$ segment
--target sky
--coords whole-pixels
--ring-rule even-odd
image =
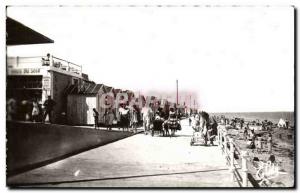
[[[10,46],[7,50],[8,56],[37,56],[49,53],[83,66],[83,72],[88,74],[90,79],[98,83],[103,83],[118,88],[122,88],[144,93],[160,93],[164,96],[175,95],[177,78],[179,82],[179,94],[181,98],[188,98],[191,94],[200,109],[210,112],[294,111],[294,12],[293,7],[71,7],[8,7],[7,15],[28,26],[54,40],[55,44],[26,46]]]

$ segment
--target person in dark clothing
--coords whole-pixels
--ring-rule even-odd
[[[207,139],[210,143],[210,145],[214,145],[213,140],[214,142],[214,138],[217,136],[218,130],[218,124],[215,118],[216,117],[212,117],[210,118],[209,119],[209,125],[206,127],[208,128],[206,138],[207,136]]]
[[[245,142],[246,140],[247,142],[248,136],[248,128],[246,127],[245,126],[243,134]]]
[[[52,120],[52,112],[56,103],[55,101],[51,99],[51,96],[48,96],[48,99],[44,102],[45,112],[43,117],[43,121],[44,123],[47,116],[48,114],[50,124]]]
[[[256,146],[255,145],[256,135],[253,129],[250,131],[251,144],[250,142],[250,145],[247,147],[250,149],[255,149]]]
[[[98,129],[98,122],[99,114],[97,110],[95,109],[97,108],[93,108],[93,113],[94,121],[95,129]]]
[[[240,121],[240,129],[243,129],[244,124],[244,120],[242,118]]]

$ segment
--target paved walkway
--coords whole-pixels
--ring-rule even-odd
[[[190,146],[190,139],[192,134],[192,130],[188,125],[185,119],[182,123],[182,131],[176,133],[176,137],[163,137],[140,134],[88,151],[48,165],[22,174],[8,178],[8,183],[30,186],[63,187],[235,187],[238,185],[230,181],[229,172],[218,146]]]

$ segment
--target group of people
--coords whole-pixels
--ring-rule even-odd
[[[252,129],[249,128],[249,124],[247,124],[244,129],[244,140],[248,142],[247,143],[249,149],[256,149],[257,152],[260,153],[262,152],[263,146],[263,139],[261,135],[257,135],[252,127]],[[271,153],[272,151],[272,134],[270,133],[268,133],[266,139],[267,145],[267,149],[268,153]]]
[[[121,104],[119,108],[117,113],[119,113],[119,120],[118,122],[117,117],[114,111],[111,107],[105,110],[104,114],[103,115],[103,120],[104,126],[108,129],[106,130],[111,130],[114,125],[119,128],[120,131],[121,127],[123,131],[127,130],[128,132],[131,128],[132,131],[137,132],[138,122],[138,112],[135,106],[131,107],[128,106],[124,104]],[[93,112],[94,122],[95,129],[99,129],[99,119],[100,115],[96,108],[93,108]]]
[[[51,124],[53,111],[56,104],[56,102],[50,97],[52,96],[48,96],[48,97],[45,101],[42,106],[41,106],[36,98],[30,101],[28,100],[24,100],[20,102],[19,102],[11,97],[7,102],[7,120],[11,121],[12,120],[30,121],[37,122],[45,122],[46,119],[48,115],[48,119]]]
[[[168,109],[159,108],[154,112],[151,107],[144,107],[141,112],[141,114],[142,112],[144,133],[147,135],[151,130],[153,136],[154,132],[154,131],[158,131],[162,133],[163,133],[164,136],[168,136],[174,135],[176,130],[180,130],[181,128],[180,124],[178,122],[178,113],[175,108],[171,107]],[[171,135],[170,134],[169,130],[171,131]]]
[[[214,116],[210,117],[209,114],[203,111],[199,113],[193,115],[193,120],[189,120],[192,124],[192,128],[193,128],[195,132],[200,132],[204,140],[205,146],[209,142],[210,145],[214,145],[213,143],[214,139],[217,134],[217,130],[218,124]]]

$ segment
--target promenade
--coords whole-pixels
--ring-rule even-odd
[[[190,140],[192,133],[192,128],[188,126],[188,120],[181,121],[182,126],[182,130],[176,133],[176,137],[164,137],[145,135],[141,133],[135,135],[73,156],[45,166],[18,175],[12,176],[7,179],[8,184],[24,186],[59,187],[236,187],[239,185],[230,180],[230,174],[224,158],[218,146],[190,146]]]

